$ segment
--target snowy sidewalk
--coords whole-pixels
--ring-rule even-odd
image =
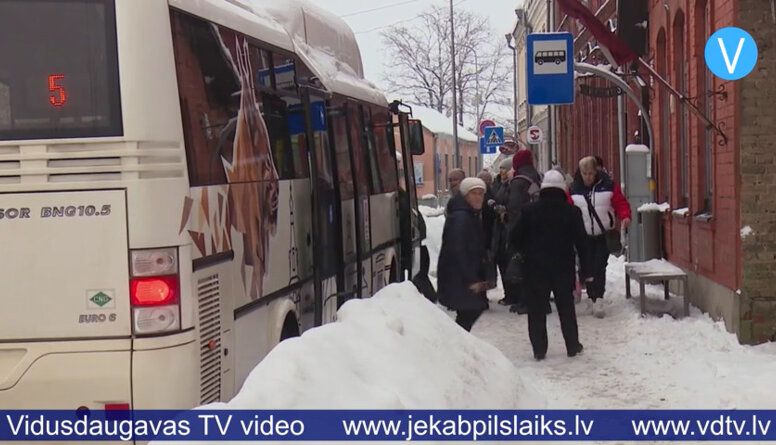
[[[751,347],[739,345],[735,336],[726,331],[723,324],[714,322],[694,307],[688,319],[676,320],[669,316],[640,318],[637,298],[625,300],[623,261],[612,257],[609,263],[605,301],[606,317],[600,320],[584,312],[585,300],[577,306],[580,340],[586,348],[582,355],[573,359],[566,357],[556,310],[548,317],[549,349],[547,359],[537,363],[533,358],[528,336],[526,316],[509,313],[506,307],[493,303],[491,307],[475,325],[473,334],[497,347],[513,362],[524,379],[537,385],[547,397],[550,409],[772,409],[776,404],[776,392],[765,389],[773,387],[773,371],[776,367],[776,344]],[[662,300],[662,287],[647,286],[647,295],[654,300]],[[488,296],[492,300],[499,300],[504,291],[496,289]],[[670,303],[680,305],[681,298],[673,296]]]
[[[776,393],[773,389],[773,371],[776,367],[776,343],[753,347],[739,345],[735,335],[726,332],[723,322],[715,322],[696,308],[691,309],[690,318],[676,320],[669,316],[640,318],[639,298],[625,299],[624,260],[612,257],[609,262],[605,300],[606,317],[598,320],[585,311],[586,300],[577,306],[580,339],[586,350],[574,359],[566,357],[556,308],[548,318],[549,349],[546,361],[538,362],[534,360],[528,336],[527,316],[509,313],[508,308],[495,303],[504,296],[501,287],[490,292],[491,306],[474,326],[472,334],[498,347],[516,366],[522,379],[536,385],[547,396],[549,409],[773,409],[776,404]],[[441,241],[444,216],[431,216],[431,209],[422,209],[427,216],[428,237],[426,241],[431,255],[432,281],[436,281],[436,263]],[[674,295],[668,303],[663,298],[663,287],[647,285],[648,312],[663,312],[682,307],[682,299]]]

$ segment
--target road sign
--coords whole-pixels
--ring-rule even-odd
[[[492,126],[490,127],[485,127],[483,134],[483,138],[487,147],[497,148],[504,143],[504,127],[498,127]]]
[[[497,151],[497,147],[493,146],[490,146],[486,145],[484,137],[480,137],[479,140],[480,149],[480,153],[485,154],[495,154]]]
[[[543,140],[543,131],[537,126],[533,126],[528,128],[527,135],[527,140],[529,144],[540,144]]]
[[[484,120],[480,123],[479,130],[479,134],[483,136],[486,127],[495,127],[496,125],[494,121],[490,120]]]
[[[574,102],[574,64],[573,37],[571,33],[536,33],[527,35],[527,100],[530,105],[544,105],[569,104]]]

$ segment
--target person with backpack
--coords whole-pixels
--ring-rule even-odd
[[[534,165],[533,153],[527,149],[517,151],[512,160],[513,176],[509,183],[506,210],[506,223],[507,233],[512,233],[522,214],[522,209],[530,203],[538,200],[541,188],[541,175]],[[510,307],[510,311],[525,314],[529,311],[521,292],[521,285],[517,283],[508,283],[515,304]],[[514,246],[510,246],[510,258],[515,251]]]
[[[593,155],[580,160],[578,170],[570,193],[574,203],[581,211],[584,224],[587,235],[587,253],[592,280],[586,283],[587,294],[593,304],[592,311],[597,318],[603,318],[605,314],[603,307],[603,299],[605,291],[607,262],[610,254],[606,236],[608,231],[615,230],[617,218],[623,228],[627,228],[631,222],[631,212],[630,205],[612,179],[605,173],[598,169],[598,163]]]
[[[512,158],[505,158],[499,166],[499,186],[495,193],[495,204],[494,208],[497,215],[493,230],[491,250],[493,253],[495,262],[500,273],[504,292],[504,298],[497,302],[501,305],[510,306],[516,302],[512,293],[512,289],[505,277],[510,257],[509,254],[509,234],[507,230],[507,209],[509,194],[509,183],[512,177]]]
[[[548,347],[548,340],[545,308],[549,304],[551,292],[554,297],[568,356],[573,357],[583,350],[579,338],[573,293],[575,278],[575,249],[581,258],[586,258],[587,239],[580,210],[567,202],[565,179],[559,171],[551,170],[544,175],[539,200],[526,206],[511,236],[513,244],[522,257],[522,274],[524,278],[524,295],[529,307],[528,318],[529,333],[535,360],[544,360]],[[587,275],[587,262],[583,260],[581,274],[584,279]]]

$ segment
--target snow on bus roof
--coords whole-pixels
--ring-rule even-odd
[[[387,101],[383,93],[372,83],[365,79],[360,51],[353,31],[341,18],[305,0],[287,0],[280,2],[273,0],[252,0],[256,12],[265,11],[282,24],[290,35],[295,47],[297,54],[319,79],[325,88],[329,91],[380,105],[387,106]]]
[[[243,34],[252,36],[269,44],[293,52],[293,43],[284,27],[270,16],[255,8],[248,9],[244,3],[240,6],[229,1],[219,0],[169,0],[170,6],[189,13],[230,29],[237,31]]]
[[[424,127],[434,134],[438,134],[453,135],[453,123],[452,119],[437,111],[429,108],[415,105],[410,105],[412,109],[413,118],[420,119]],[[477,135],[463,128],[458,128],[458,136],[460,140],[475,142],[479,141]]]

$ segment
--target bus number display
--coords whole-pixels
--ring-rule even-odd
[[[49,87],[49,91],[52,93],[49,98],[50,103],[55,107],[62,107],[66,103],[67,99],[66,91],[61,82],[65,79],[65,75],[61,74],[56,74],[54,75],[49,75],[48,79]]]

